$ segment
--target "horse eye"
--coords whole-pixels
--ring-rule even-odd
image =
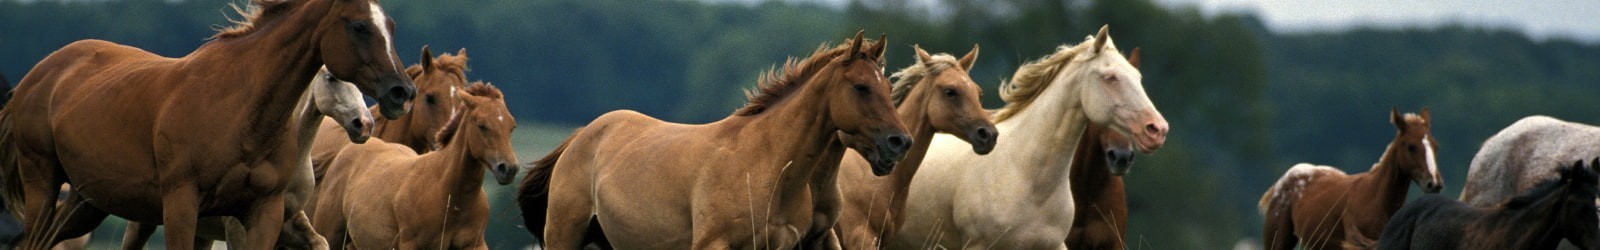
[[[948,97],[956,97],[958,96],[958,92],[956,90],[952,89],[945,89],[944,91],[944,95]]]
[[[365,22],[359,21],[357,22],[352,22],[351,25],[351,29],[355,32],[359,34],[366,34],[370,33],[368,26]]]
[[[1410,153],[1417,153],[1418,151],[1417,146],[1415,145],[1408,145],[1408,147],[1407,148]]]
[[[486,125],[480,124],[476,126],[478,127],[477,128],[482,131],[488,131],[488,129]]]
[[[424,99],[426,103],[427,104],[431,106],[436,104],[435,96],[432,94],[428,94],[427,96],[426,94]]]
[[[870,88],[867,86],[863,84],[856,84],[853,86],[856,91],[863,94],[870,93]]]

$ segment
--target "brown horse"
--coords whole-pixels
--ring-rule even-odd
[[[405,145],[420,154],[432,151],[438,144],[434,136],[459,108],[456,94],[458,89],[466,86],[467,56],[464,47],[454,55],[447,53],[434,57],[429,47],[424,45],[419,63],[406,68],[405,72],[416,85],[418,95],[413,99],[414,106],[412,111],[395,119],[378,119],[373,132],[375,137],[390,143]],[[311,160],[316,177],[319,181],[326,171],[325,167],[349,141],[336,133],[318,133],[312,148]],[[338,131],[339,121],[327,120],[322,123],[320,131]]]
[[[1302,163],[1294,166],[1264,194],[1259,203],[1260,212],[1267,218],[1263,231],[1266,249],[1293,249],[1297,243],[1308,249],[1337,249],[1348,247],[1366,248],[1364,239],[1377,239],[1389,219],[1404,203],[1409,180],[1419,185],[1424,193],[1438,193],[1444,184],[1438,174],[1434,153],[1437,143],[1430,135],[1429,109],[1423,108],[1420,116],[1408,113],[1403,115],[1392,109],[1390,120],[1398,132],[1376,164],[1366,173],[1348,175],[1335,168]]]
[[[853,146],[874,148],[868,158],[875,173],[887,174],[912,143],[890,104],[889,88],[878,62],[885,48],[883,40],[868,43],[859,33],[844,46],[822,47],[805,60],[786,62],[783,73],[769,72],[762,80],[761,91],[752,95],[748,104],[724,120],[702,125],[668,123],[631,111],[615,111],[601,116],[576,133],[532,169],[519,200],[530,228],[544,228],[545,243],[549,249],[574,249],[580,247],[584,234],[590,233],[591,218],[596,218],[610,242],[620,248],[793,248],[803,234],[811,231],[814,213],[809,180],[820,171],[840,161],[844,147],[831,147],[841,132],[853,140],[873,142]],[[545,221],[529,219],[543,214]]]
[[[1556,178],[1545,181],[1505,202],[1489,208],[1472,206],[1441,195],[1427,195],[1405,205],[1386,226],[1378,243],[1381,249],[1555,249],[1564,238],[1581,249],[1594,249],[1600,246],[1600,227],[1594,202],[1600,190],[1595,187],[1600,181],[1595,168],[1600,162],[1596,158],[1586,167],[1581,160],[1569,165],[1550,167],[1556,170]]]
[[[992,150],[998,135],[979,99],[982,89],[971,80],[967,72],[975,62],[979,51],[976,44],[971,51],[959,59],[947,54],[930,55],[919,47],[913,47],[917,53],[914,64],[894,74],[893,95],[899,117],[911,130],[913,144],[902,162],[886,176],[880,177],[868,172],[868,162],[860,155],[873,153],[847,151],[838,167],[839,175],[836,186],[842,193],[842,209],[837,217],[838,221],[832,229],[845,248],[877,248],[881,239],[894,234],[899,223],[906,219],[902,214],[910,181],[917,170],[935,133],[940,132],[952,134],[972,144],[973,151],[979,154],[986,154]]]
[[[60,185],[69,181],[87,204],[71,212],[99,218],[112,214],[134,221],[166,225],[165,242],[170,249],[191,249],[199,216],[230,216],[239,218],[249,230],[249,242],[263,248],[274,245],[284,220],[285,187],[301,161],[296,135],[290,134],[296,103],[323,64],[340,79],[353,81],[364,95],[377,97],[386,118],[404,114],[415,89],[402,73],[390,43],[393,23],[375,1],[337,0],[257,1],[245,11],[246,20],[217,34],[215,38],[182,58],[166,58],[132,47],[99,40],[82,40],[65,46],[38,63],[21,82],[0,119],[0,147],[4,147],[5,197],[10,205],[22,204],[28,237],[21,242],[24,248],[39,248],[64,238],[83,234],[99,224],[98,218],[48,231],[57,216],[55,207]]]
[[[1121,177],[1129,171],[1135,155],[1135,142],[1128,137],[1102,125],[1089,123],[1080,139],[1070,165],[1069,181],[1071,186],[1075,209],[1073,225],[1066,241],[1067,248],[1076,249],[1124,249],[1128,214],[1124,184]],[[1140,62],[1140,49],[1136,47],[1128,56],[1129,64],[1138,69]]]
[[[501,91],[487,84],[473,83],[460,95],[465,111],[456,116],[437,134],[444,147],[436,151],[420,155],[400,144],[386,143],[353,144],[345,147],[328,168],[328,174],[319,186],[313,222],[319,232],[325,232],[329,239],[344,239],[353,247],[376,249],[488,249],[483,237],[489,215],[487,198],[481,186],[486,169],[494,175],[497,182],[503,185],[511,183],[518,169],[515,152],[512,147],[510,137],[517,124],[506,108]],[[346,245],[335,242],[332,249],[341,249]]]

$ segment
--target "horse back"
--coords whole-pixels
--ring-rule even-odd
[[[1385,226],[1377,243],[1379,249],[1455,249],[1459,241],[1472,239],[1464,239],[1461,229],[1466,227],[1475,209],[1452,199],[1439,195],[1426,195],[1409,202],[1396,213]]]
[[[1556,179],[1556,167],[1578,160],[1594,157],[1600,150],[1600,128],[1584,124],[1564,121],[1544,116],[1530,116],[1519,120],[1487,139],[1471,162],[1467,179],[1460,198],[1472,206],[1491,207],[1507,200],[1545,180]]]

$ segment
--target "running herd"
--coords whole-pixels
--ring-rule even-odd
[[[174,59],[98,39],[73,42],[47,56],[22,78],[0,112],[0,176],[6,208],[24,223],[24,235],[14,247],[42,250],[87,234],[112,215],[130,220],[123,248],[141,249],[158,225],[165,226],[165,245],[171,249],[207,248],[217,239],[239,248],[344,249],[489,249],[483,237],[491,215],[483,185],[486,174],[501,186],[518,182],[516,200],[526,229],[547,248],[697,249],[876,248],[1122,249],[1128,217],[1122,179],[1137,152],[1152,154],[1165,144],[1169,124],[1144,92],[1137,48],[1124,55],[1106,29],[1021,67],[999,89],[1005,107],[987,111],[979,100],[984,90],[968,76],[980,53],[976,45],[960,58],[858,34],[836,45],[824,44],[806,58],[791,59],[761,77],[747,104],[722,120],[706,124],[677,124],[625,109],[607,113],[575,131],[546,156],[521,165],[510,138],[518,124],[498,87],[468,80],[466,50],[437,55],[424,45],[419,63],[404,68],[393,47],[394,23],[375,0],[256,0],[240,10],[245,17],[188,55]],[[1598,159],[1600,128],[1538,116],[1523,119],[1488,140],[1474,159],[1461,201],[1432,194],[1406,203],[1410,182],[1433,194],[1442,189],[1428,109],[1416,114],[1389,111],[1397,133],[1368,173],[1348,174],[1329,166],[1296,164],[1260,197],[1265,246],[1271,249],[1551,249],[1564,240],[1582,249],[1600,249],[1600,222],[1596,209]],[[908,46],[916,53],[912,64],[885,76],[885,51]],[[363,97],[375,98],[377,105],[366,108]]]

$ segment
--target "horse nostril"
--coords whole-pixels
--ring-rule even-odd
[[[414,90],[405,86],[396,86],[389,89],[388,95],[393,97],[396,100],[410,100],[414,94]]]
[[[909,146],[911,140],[904,135],[892,135],[887,138],[889,145],[896,150],[900,150],[904,149]]]
[[[981,140],[988,140],[994,138],[994,134],[992,130],[990,128],[984,127],[982,128],[978,128],[977,130],[977,134]]]
[[[364,123],[362,122],[360,118],[354,118],[349,122],[351,127],[356,129],[359,130],[363,129]]]

